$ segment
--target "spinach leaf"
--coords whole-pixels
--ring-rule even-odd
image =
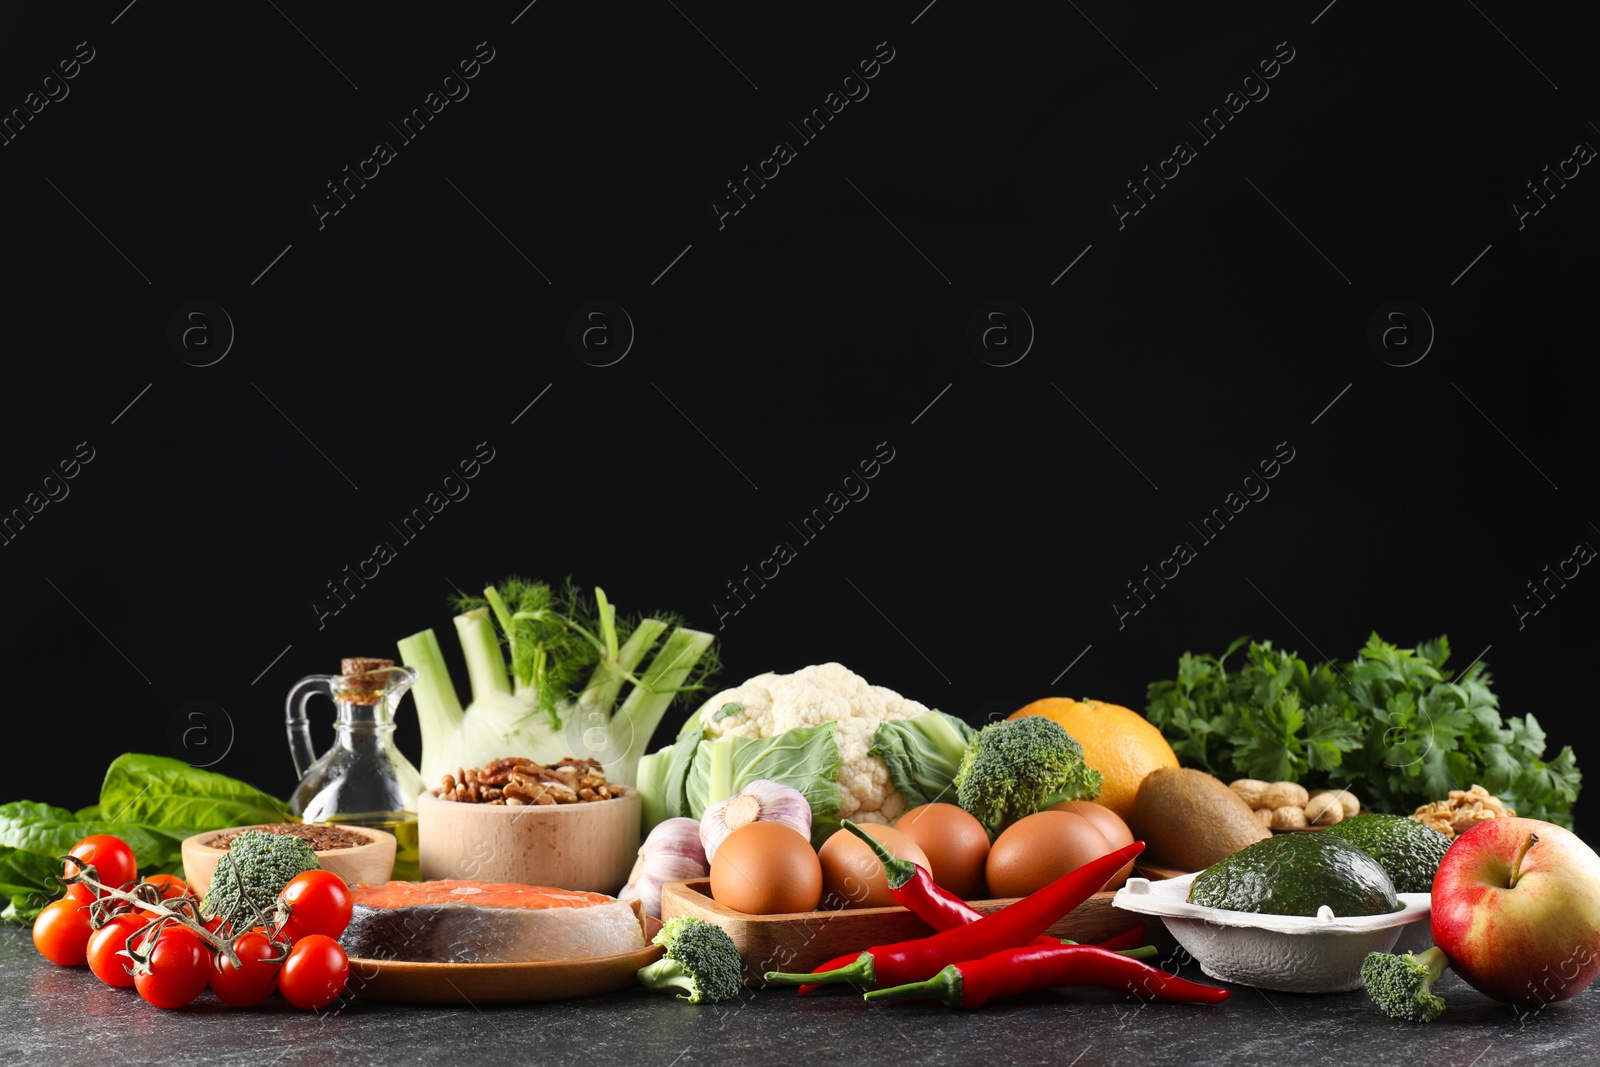
[[[62,885],[55,877],[62,869],[61,863],[52,857],[15,848],[0,847],[0,896],[9,897],[11,902],[0,914],[0,921],[21,924],[31,924],[42,908],[62,893]]]
[[[0,846],[21,849],[51,857],[63,855],[82,839],[95,834],[112,834],[124,840],[134,851],[141,869],[167,866],[180,858],[179,839],[155,829],[130,823],[80,820],[69,810],[29,801],[19,801],[0,806]]]
[[[194,768],[180,760],[152,755],[130,753],[117,757],[108,769],[100,794],[100,809],[112,822],[158,827],[179,838],[203,831],[245,825],[286,821],[285,807],[278,799],[245,782],[214,772]]]

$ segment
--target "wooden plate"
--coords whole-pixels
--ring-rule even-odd
[[[730,909],[711,898],[708,878],[669,883],[663,887],[662,920],[688,915],[717,924],[729,933],[745,962],[745,985],[763,987],[765,971],[810,971],[831,958],[875,945],[928,936],[933,931],[912,913],[898,906],[755,916]],[[1048,929],[1047,934],[1091,944],[1129,930],[1144,919],[1111,906],[1114,891],[1100,891]],[[1149,919],[1146,940],[1167,952],[1177,945],[1156,917]],[[1134,874],[1153,880],[1175,877],[1186,872],[1136,863]],[[978,911],[987,915],[1015,901],[1011,898],[968,902]]]
[[[348,992],[355,997],[378,1000],[447,1004],[521,1003],[576,998],[623,989],[634,982],[637,970],[659,959],[665,952],[660,946],[646,944],[643,948],[611,956],[565,961],[471,964],[429,963],[351,957]]]

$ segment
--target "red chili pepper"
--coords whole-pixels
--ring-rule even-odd
[[[1090,985],[1126,991],[1142,998],[1169,1002],[1215,1004],[1227,999],[1231,991],[1186,980],[1136,960],[1096,946],[1077,945],[1049,948],[1030,945],[991,954],[983,959],[950,964],[929,979],[866,992],[866,1000],[926,997],[937,999],[952,1007],[975,1008],[991,999],[1058,986]]]
[[[894,856],[881,842],[852,821],[845,818],[841,825],[864,842],[874,853],[884,868],[888,887],[896,903],[915,914],[936,931],[951,929],[983,918],[983,914],[959,897],[935,882],[929,871],[913,861]],[[1146,926],[1141,923],[1126,933],[1099,944],[1114,951],[1142,946]],[[1033,943],[1050,946],[1077,942],[1041,935]]]
[[[850,820],[842,820],[842,826],[864,842],[875,854],[884,868],[888,887],[895,902],[919,917],[937,932],[962,926],[981,918],[982,914],[959,897],[936,884],[928,870],[916,863],[893,855],[881,842]]]
[[[1154,947],[1145,945],[1146,926],[1143,922],[1128,930],[1097,943],[1097,947],[1115,951],[1124,951],[1141,947]]]
[[[1129,958],[1147,959],[1158,955],[1157,947],[1144,943],[1146,925],[1142,923],[1125,932],[1092,946],[1106,949]],[[856,960],[860,953],[853,953],[837,957],[818,966],[815,971],[824,972],[840,968]],[[1054,947],[1060,945],[1076,945],[1080,943],[1067,939],[1057,939],[1044,936],[1035,940],[1029,945],[1041,947]],[[798,987],[797,994],[803,996],[821,987],[823,983],[807,983]]]
[[[875,988],[921,981],[931,977],[948,963],[980,958],[999,950],[1029,943],[1060,917],[1081,904],[1145,847],[1144,841],[1136,841],[1069,872],[1043,888],[993,914],[925,938],[872,947],[859,954],[853,963],[810,974],[767,973],[764,980],[773,985],[817,985],[843,981]]]

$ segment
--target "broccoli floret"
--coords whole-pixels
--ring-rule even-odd
[[[738,950],[726,931],[714,924],[693,917],[679,917],[665,923],[652,942],[667,948],[664,958],[639,970],[638,977],[642,984],[652,990],[684,989],[688,992],[678,996],[694,1004],[719,1002],[739,996],[743,980],[742,961]]]
[[[1418,955],[1406,954],[1371,953],[1367,956],[1361,968],[1361,975],[1369,995],[1391,1018],[1420,1022],[1432,1022],[1445,1010],[1445,1001],[1430,990],[1450,963],[1441,948],[1433,947]]]
[[[247,921],[254,918],[254,908],[269,914],[279,893],[298,874],[322,867],[310,845],[297,836],[246,830],[234,838],[214,869],[209,889],[202,903],[202,910],[207,916],[221,917],[230,922]]]
[[[955,780],[957,802],[986,826],[992,837],[1017,820],[1061,802],[1097,797],[1101,786],[1101,774],[1084,763],[1083,748],[1059,723],[1041,716],[993,722],[979,731],[962,758]]]

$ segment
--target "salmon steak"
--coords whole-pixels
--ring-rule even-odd
[[[601,894],[528,885],[451,879],[419,882],[392,881],[379,885],[353,884],[353,916],[340,941],[349,956],[369,959],[447,963],[496,963],[562,961],[606,956],[641,949],[645,944],[641,920],[632,903]]]

